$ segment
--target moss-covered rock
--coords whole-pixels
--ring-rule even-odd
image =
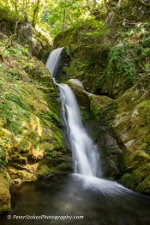
[[[1,63],[0,68],[0,169],[3,175],[6,169],[8,174],[8,179],[11,183],[18,182],[27,182],[37,180],[39,176],[60,172],[66,172],[71,168],[70,163],[71,160],[67,148],[64,143],[63,139],[62,126],[60,119],[60,102],[56,99],[59,97],[59,93],[47,69],[41,61],[31,55],[27,48],[14,41],[13,46],[7,47],[9,39],[5,34],[2,33],[0,41],[0,52],[4,59]],[[7,211],[10,207],[10,203],[9,186],[4,179],[1,179],[0,190],[0,211]]]
[[[149,98],[150,94],[150,74],[150,53],[149,49],[150,45],[150,41],[149,37],[150,31],[148,23],[150,13],[148,1],[135,1],[129,0],[128,3],[124,0],[117,4],[112,1],[108,1],[109,13],[112,9],[113,18],[110,23],[106,23],[108,16],[108,12],[102,17],[93,17],[80,24],[76,25],[57,36],[55,40],[55,46],[64,46],[71,51],[67,53],[71,58],[70,62],[63,72],[66,73],[66,79],[77,79],[81,81],[84,86],[70,83],[77,97],[79,104],[85,105],[84,101],[89,102],[89,109],[85,108],[90,114],[90,118],[96,121],[89,124],[97,142],[105,140],[106,145],[104,144],[101,149],[105,159],[109,159],[110,164],[115,164],[114,168],[119,171],[117,176],[123,184],[138,191],[149,192],[150,185],[149,182],[149,175],[147,172],[143,173],[142,170],[149,171],[150,153],[150,102]],[[116,144],[109,147],[109,136],[115,140]],[[115,175],[115,170],[112,165],[108,170],[113,170],[112,174]],[[96,129],[92,129],[92,123],[95,124]]]
[[[85,107],[87,111],[89,110],[90,106],[90,102],[88,94],[89,93],[85,91],[83,86],[81,82],[79,80],[75,79],[71,79],[66,82],[71,87],[75,94],[77,99],[80,106]]]
[[[58,35],[55,39],[54,43],[56,47],[65,47],[70,50],[67,52],[71,58],[68,68],[65,64],[64,72],[67,79],[78,79],[82,82],[85,89],[86,90],[94,94],[102,95],[106,95],[112,98],[116,98],[122,95],[124,91],[136,84],[141,76],[149,75],[149,62],[150,58],[149,43],[149,38],[150,30],[148,24],[150,12],[147,1],[128,0],[128,4],[126,0],[122,0],[117,3],[117,1],[108,1],[107,5],[109,9],[108,12],[104,9],[100,11],[98,17],[94,15],[86,20],[71,27]]]
[[[102,96],[94,95],[95,94],[89,96],[90,102],[90,111],[94,117],[98,120],[100,120],[102,116],[103,110],[108,104],[112,102],[112,99],[106,96]]]
[[[117,103],[117,109],[114,114],[114,117],[110,117],[108,120],[108,115],[112,115],[111,112],[112,108],[109,107],[110,103],[106,104],[102,109],[100,103],[98,109],[100,117],[95,116],[102,123],[104,119],[104,123],[107,128],[113,135],[116,139],[119,144],[122,151],[121,158],[120,173],[126,175],[123,175],[120,181],[124,184],[131,188],[138,190],[138,191],[149,192],[149,188],[150,189],[148,176],[150,157],[149,151],[150,129],[149,125],[150,109],[150,104],[148,96],[149,96],[148,92],[144,92],[141,96],[141,91],[138,87],[138,85],[135,85],[124,93],[121,97],[114,101]],[[103,110],[108,112],[105,115],[100,113]]]
[[[0,213],[5,211],[9,210],[11,206],[10,203],[11,198],[9,190],[10,182],[9,183],[8,178],[6,172],[7,171],[3,172],[3,173],[4,174],[0,173]]]
[[[150,125],[149,127],[150,109],[148,76],[138,81],[138,83],[129,89],[119,98],[114,100],[109,97],[91,94],[85,91],[81,83],[76,80],[68,81],[77,97],[79,104],[83,105],[82,98],[86,95],[90,103],[89,111],[92,119],[96,120],[98,122],[90,121],[86,121],[91,135],[96,143],[98,144],[102,160],[101,164],[105,174],[110,177],[113,176],[117,178],[121,183],[130,188],[143,192],[150,193],[149,173],[150,153]],[[143,83],[142,88],[141,87],[141,82]]]
[[[99,152],[100,150],[101,160],[100,159],[103,172],[107,177],[111,177],[113,176],[117,178],[120,176],[120,159],[121,151],[116,141],[112,135],[108,133],[108,128],[105,127],[108,125],[108,121],[112,121],[115,116],[116,112],[116,103],[110,98],[106,96],[100,96],[92,94],[84,90],[84,88],[82,84],[79,80],[75,79],[71,79],[66,82],[70,85],[74,92],[81,110],[81,116],[83,117],[83,121],[90,135],[94,141],[98,146]],[[88,116],[85,115],[88,114]]]

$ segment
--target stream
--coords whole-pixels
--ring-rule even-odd
[[[142,195],[126,191],[126,189],[120,193],[115,191],[112,193],[105,192],[105,184],[101,181],[99,184],[99,188],[88,185],[85,184],[82,179],[74,174],[66,175],[65,176],[59,175],[50,176],[37,182],[30,183],[26,183],[22,185],[16,185],[11,188],[12,198],[12,210],[0,216],[0,224],[5,225],[14,225],[19,224],[26,225],[30,224],[41,225],[56,224],[61,225],[65,224],[74,225],[78,224],[79,225],[150,225],[150,206],[149,199]],[[47,216],[47,219],[41,218],[43,219],[16,219],[15,215],[20,216]],[[70,219],[70,216],[75,217],[76,215],[77,219]],[[12,219],[7,219],[8,215],[12,217]],[[67,220],[65,216],[69,216]],[[56,217],[61,215],[61,218]],[[49,219],[48,216],[52,216]],[[110,190],[112,191],[110,185]]]
[[[54,81],[60,90],[60,97],[62,105],[62,113],[68,136],[68,140],[72,151],[72,158],[74,169],[74,173],[72,174],[49,176],[37,182],[27,183],[20,185],[13,186],[11,189],[12,197],[12,209],[11,211],[0,216],[0,224],[5,225],[9,224],[13,225],[20,224],[25,225],[32,224],[43,225],[47,224],[94,225],[150,225],[150,198],[132,191],[117,183],[117,182],[108,180],[103,177],[99,154],[96,146],[88,134],[83,125],[81,120],[79,108],[75,97],[70,87],[66,84],[58,84],[55,79],[58,69],[61,53],[64,48],[58,48],[51,52],[47,61],[46,66],[50,71]]]

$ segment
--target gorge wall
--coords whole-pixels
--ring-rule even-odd
[[[67,30],[56,37],[55,42],[56,47],[66,46],[66,62],[58,78],[59,79],[68,83],[72,86],[80,104],[85,124],[90,127],[89,132],[94,136],[95,140],[98,144],[104,163],[103,167],[108,177],[116,177],[121,183],[130,188],[142,192],[149,193],[150,191],[150,102],[149,98],[150,94],[150,38],[149,40],[150,29],[148,21],[150,10],[149,6],[144,5],[139,1],[128,1],[128,5],[125,1],[121,1],[121,5],[116,7],[110,6],[110,12],[93,15],[93,18],[85,21]]]

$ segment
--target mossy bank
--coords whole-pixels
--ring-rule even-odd
[[[1,32],[0,35],[0,212],[6,211],[11,208],[11,198],[9,190],[10,185],[16,182],[19,183],[24,182],[35,181],[41,176],[60,172],[64,172],[70,169],[70,157],[67,148],[64,143],[63,138],[63,126],[60,120],[61,116],[60,111],[59,93],[51,77],[49,72],[42,62],[32,55],[32,50],[29,45],[22,45],[16,36],[10,46],[10,35],[7,36],[6,32]],[[34,32],[34,37],[36,41],[36,36]]]

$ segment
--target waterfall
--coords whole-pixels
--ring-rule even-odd
[[[55,77],[58,71],[60,59],[61,53],[63,49],[64,48],[59,48],[57,49],[56,49],[50,52],[50,53],[45,65],[46,65],[46,66],[50,72],[53,78]]]
[[[73,176],[84,185],[84,188],[87,188],[100,191],[102,193],[108,195],[112,197],[118,195],[116,196],[124,195],[129,196],[127,195],[133,192],[126,188],[116,182],[100,178],[102,175],[99,159],[99,155],[97,149],[97,147],[87,133],[83,125],[81,120],[79,108],[75,97],[70,87],[66,84],[60,84],[56,82],[55,77],[57,75],[60,59],[61,53],[64,48],[59,48],[52,51],[47,59],[46,66],[49,70],[55,83],[59,88],[61,101],[62,105],[62,109],[63,117],[66,127],[71,148],[74,167],[74,172]]]
[[[65,119],[67,122],[67,127],[69,135],[69,139],[71,146],[72,151],[73,153],[73,157],[74,167],[75,173],[78,173],[83,175],[92,176],[96,176],[99,174],[100,170],[98,160],[99,156],[96,147],[84,128],[80,117],[80,113],[78,105],[76,101],[76,99],[71,89],[68,85],[64,84],[60,84],[59,86],[61,95],[61,99],[64,100],[64,104],[63,102],[65,113]]]
[[[73,158],[74,168],[74,172],[82,175],[91,176],[97,176],[101,174],[101,171],[99,165],[99,155],[97,151],[97,147],[87,133],[83,125],[81,120],[79,108],[75,97],[70,87],[66,84],[59,84],[55,81],[55,77],[57,73],[60,59],[61,51],[62,53],[63,48],[60,48],[53,50],[50,54],[46,63],[46,66],[49,70],[55,82],[58,86],[60,91],[60,95],[62,104],[63,118],[65,122],[69,140],[72,152]]]

